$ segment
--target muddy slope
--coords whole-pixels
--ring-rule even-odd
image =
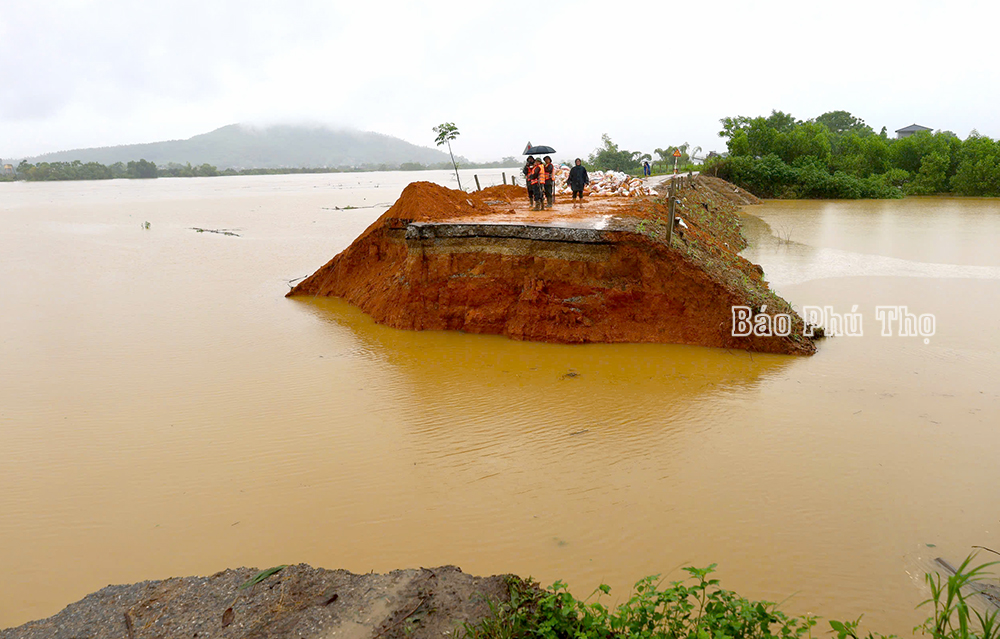
[[[342,639],[439,639],[458,635],[463,622],[479,620],[489,612],[488,601],[509,601],[508,576],[473,577],[452,566],[428,569],[394,571],[390,573],[357,575],[343,570],[323,570],[303,564],[287,567],[253,586],[239,589],[259,571],[245,568],[223,571],[210,577],[188,577],[107,587],[69,606],[53,617],[0,631],[0,639],[169,638],[227,637],[289,639],[331,637]]]
[[[737,208],[723,182],[706,180],[685,197],[679,209],[690,227],[667,244],[664,229],[666,210],[661,201],[638,200],[610,208],[604,203],[582,211],[564,208],[559,219],[544,219],[516,208],[523,205],[509,189],[467,194],[428,183],[409,184],[397,202],[349,247],[292,290],[289,295],[338,296],[358,306],[379,323],[405,330],[451,330],[504,335],[516,339],[562,343],[607,342],[664,342],[788,354],[809,354],[816,350],[811,340],[802,338],[800,318],[792,337],[732,336],[732,306],[768,303],[775,309],[779,299],[768,291],[761,270],[736,254],[744,246],[733,211]]]

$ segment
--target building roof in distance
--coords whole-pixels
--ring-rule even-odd
[[[931,128],[915,124],[912,124],[908,126],[895,131],[896,133],[905,132],[933,131]]]

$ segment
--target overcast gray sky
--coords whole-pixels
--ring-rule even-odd
[[[433,147],[433,125],[453,120],[462,132],[454,151],[477,161],[519,154],[527,140],[556,147],[560,157],[588,154],[607,132],[620,147],[643,152],[686,141],[709,150],[724,150],[718,120],[724,116],[768,114],[777,108],[804,120],[832,110],[848,110],[878,131],[884,124],[890,131],[914,123],[967,136],[971,129],[1000,138],[1000,56],[996,51],[997,3],[966,0],[934,2],[727,0],[680,3],[591,1],[495,2],[299,1],[27,2],[0,0],[0,158],[24,157],[50,151],[187,138],[231,123],[314,122],[381,132]]]

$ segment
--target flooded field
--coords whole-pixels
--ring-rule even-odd
[[[0,185],[0,567],[0,628],[47,616],[106,584],[298,562],[362,572],[455,563],[473,575],[512,572],[548,583],[563,578],[580,597],[606,581],[615,600],[647,573],[681,579],[680,565],[718,563],[722,584],[750,597],[784,601],[787,610],[851,620],[864,612],[867,628],[906,635],[926,614],[913,608],[926,597],[920,578],[935,556],[961,560],[975,544],[1000,549],[1000,359],[997,315],[1000,311],[1000,200],[924,198],[877,202],[775,202],[747,209],[748,258],[762,265],[771,284],[792,304],[863,314],[864,336],[826,339],[811,359],[666,345],[547,345],[467,334],[405,332],[374,325],[363,313],[336,299],[285,299],[290,282],[312,273],[360,234],[415,179],[454,185],[447,171]],[[899,306],[936,317],[933,336],[882,336],[875,306]],[[500,182],[500,171],[477,171],[484,186]]]

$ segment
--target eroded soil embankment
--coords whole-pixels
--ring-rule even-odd
[[[767,290],[759,269],[735,254],[740,249],[715,240],[708,250],[706,241],[692,245],[705,224],[705,205],[699,225],[690,216],[692,241],[674,237],[672,245],[656,235],[658,205],[650,202],[634,203],[614,209],[594,226],[593,210],[566,211],[566,217],[538,222],[512,208],[509,202],[485,199],[497,194],[467,194],[428,183],[408,185],[398,201],[347,249],[293,289],[288,295],[339,296],[360,307],[376,321],[396,328],[419,330],[454,330],[505,335],[517,339],[564,343],[601,342],[657,342],[699,345],[788,354],[809,354],[815,350],[812,342],[799,337],[732,336],[732,307],[753,302],[749,289]],[[592,231],[586,238],[551,232],[553,228],[588,227]],[[464,238],[437,232],[442,224],[467,225]],[[512,224],[525,232],[509,233]],[[738,238],[738,227],[726,233]]]
[[[509,601],[508,576],[473,577],[452,566],[361,575],[342,570],[323,570],[303,564],[288,567],[250,587],[239,589],[258,572],[247,568],[227,570],[208,577],[187,577],[125,585],[109,586],[91,594],[52,617],[0,632],[0,639],[76,639],[84,637],[160,638],[261,638],[290,639],[330,637],[341,639],[437,639],[453,636],[465,621],[476,622],[489,613],[489,602]]]

